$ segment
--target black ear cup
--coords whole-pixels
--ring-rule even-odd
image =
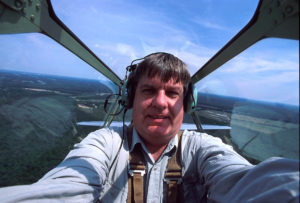
[[[134,94],[135,90],[132,88],[134,88],[133,81],[134,76],[132,75],[136,69],[138,64],[131,64],[131,65],[126,68],[126,69],[129,73],[128,77],[126,72],[126,74],[125,81],[124,79],[123,84],[121,88],[121,98],[119,101],[122,106],[127,109],[128,109],[132,108],[133,104]]]
[[[126,88],[128,80],[125,80],[123,83],[122,87],[121,88],[121,95],[120,95],[121,97],[119,101],[119,102],[123,107],[127,109],[132,108],[130,107],[129,106],[129,102],[128,93],[127,86]]]
[[[184,100],[184,107],[185,113],[193,113],[191,112],[195,111],[197,103],[197,97],[198,93],[196,88],[191,82],[188,86],[187,92],[185,97]]]

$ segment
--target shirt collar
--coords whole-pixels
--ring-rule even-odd
[[[138,134],[134,126],[132,132],[133,132],[131,145],[129,149],[130,153],[133,150],[136,144],[140,144],[145,152],[148,154],[149,154],[149,152],[146,147],[142,140]],[[163,154],[168,153],[173,150],[174,152],[172,153],[175,153],[176,149],[178,146],[178,134],[176,134],[176,136],[169,141],[168,145],[163,153]],[[175,149],[175,150],[172,149],[176,148]]]

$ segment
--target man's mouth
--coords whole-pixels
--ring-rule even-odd
[[[149,115],[150,118],[155,119],[164,119],[169,118],[167,116],[163,115]]]
[[[153,124],[160,124],[165,123],[166,119],[167,121],[169,117],[166,115],[148,115],[148,119],[150,119],[152,124],[153,121]]]

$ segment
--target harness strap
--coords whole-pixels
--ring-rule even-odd
[[[130,203],[143,203],[144,199],[144,176],[146,172],[146,168],[144,162],[144,158],[141,149],[140,145],[136,145],[132,152],[130,153],[129,160],[128,170],[129,174],[128,183],[128,195],[127,202]],[[131,145],[132,141],[132,133],[133,127],[131,124],[128,128],[128,142],[129,146]]]
[[[129,174],[128,183],[128,194],[127,203],[144,203],[144,176],[146,172],[146,167],[144,162],[144,158],[141,147],[140,145],[136,145],[132,152],[130,152],[129,157],[129,161],[128,170]],[[178,202],[184,202],[183,194],[184,195],[183,191],[181,163],[180,155],[181,151],[181,136],[183,132],[179,131],[178,135],[179,139],[178,147],[175,155],[169,159],[166,171],[164,180],[168,186],[167,196],[167,202],[171,203]],[[128,145],[131,146],[132,140],[132,133],[133,127],[131,124],[128,128]]]
[[[182,180],[182,171],[181,158],[180,160],[181,154],[180,156],[181,150],[181,140],[183,132],[179,130],[178,135],[179,140],[178,143],[178,147],[176,151],[176,154],[169,159],[165,175],[165,181],[168,185],[168,192],[167,190],[168,197],[167,202],[171,203],[176,202],[184,202],[184,194]]]

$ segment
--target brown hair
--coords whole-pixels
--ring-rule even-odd
[[[137,64],[132,66],[132,69],[128,77],[127,88],[128,100],[128,108],[132,107],[136,89],[139,80],[142,76],[146,75],[150,78],[157,76],[164,82],[171,80],[169,79],[174,79],[176,83],[181,82],[184,88],[184,92],[187,93],[187,90],[190,83],[190,74],[185,63],[178,58],[171,54],[162,52],[159,52],[148,55],[142,59],[143,61]]]

